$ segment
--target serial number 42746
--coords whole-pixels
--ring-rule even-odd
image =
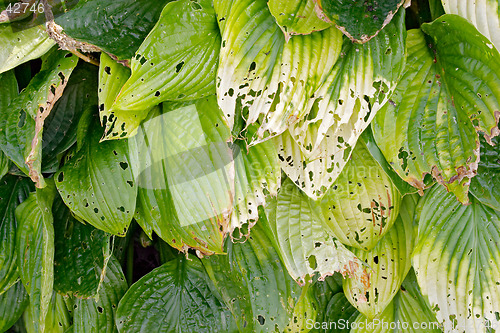
[[[44,5],[43,3],[39,3],[37,4],[36,2],[32,4],[28,3],[24,3],[18,2],[13,4],[9,3],[9,4],[5,10],[7,13],[12,14],[22,14],[28,12],[26,11],[30,11],[34,13],[43,13],[44,11]]]

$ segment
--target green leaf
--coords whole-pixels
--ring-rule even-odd
[[[343,285],[345,294],[353,306],[354,306],[365,316],[372,319],[384,311],[398,291],[407,274],[411,267],[411,256],[414,246],[415,241],[413,233],[413,229],[412,220],[399,217],[388,232],[377,244],[371,251],[365,251],[358,249],[353,249],[353,253],[361,260],[367,263],[371,269],[370,280],[370,287],[364,294],[360,294],[358,288],[352,288],[353,280],[345,279]]]
[[[60,160],[60,155],[69,149],[76,141],[78,123],[84,112],[90,109],[95,110],[97,103],[97,74],[96,67],[82,61],[75,69],[71,75],[63,94],[56,104],[44,123],[42,149],[42,157],[43,173],[54,172],[58,169]]]
[[[270,203],[267,210],[269,227],[272,231],[272,236],[290,276],[302,285],[310,280],[318,272],[320,280],[339,271],[344,275],[348,275],[356,282],[352,283],[363,292],[369,287],[368,273],[363,265],[356,256],[335,239],[330,236],[323,227],[321,213],[313,201],[308,197],[288,179],[283,184],[278,194],[277,200]]]
[[[392,22],[373,39],[362,45],[354,44],[345,38],[340,57],[321,85],[314,93],[314,97],[309,104],[309,114],[291,127],[281,136],[276,141],[283,171],[313,199],[321,198],[339,175],[346,163],[360,135],[369,124],[382,105],[388,100],[388,96],[394,88],[400,73],[404,66],[406,32],[404,28],[404,11],[400,10]]]
[[[68,329],[70,328],[72,320],[63,296],[53,292],[45,322],[46,327],[45,328],[46,332],[56,333],[60,333],[69,332]],[[27,333],[37,333],[37,329],[34,325],[34,321],[32,313],[31,308],[28,307],[24,313],[23,318],[26,328]]]
[[[0,110],[6,109],[11,102],[18,94],[18,85],[15,74],[13,70],[11,70],[0,74],[0,90],[3,92],[0,96]],[[0,145],[0,179],[8,172],[10,165],[9,159],[2,151]]]
[[[48,186],[43,189],[37,189],[37,193],[31,193],[27,199],[17,207],[15,213],[18,224],[16,239],[16,247],[19,273],[22,281],[30,297],[30,309],[34,326],[36,331],[44,332],[45,326],[45,319],[49,310],[49,306],[53,290],[54,266],[54,235],[52,209],[52,205],[56,191],[55,187],[52,182],[47,182]]]
[[[438,333],[443,331],[437,322],[435,317],[421,293],[412,269],[407,276],[401,288],[394,298],[393,302],[387,306],[386,310],[378,316],[372,320],[368,319],[361,313],[354,322],[351,322],[351,333],[360,333],[364,332],[371,333],[384,333],[389,331],[397,333],[407,332],[410,333],[420,333],[429,332]]]
[[[148,0],[126,0],[111,2],[103,0],[90,0],[86,1],[80,1],[77,6],[63,15],[56,18],[55,22],[63,28],[63,32],[76,40],[92,44],[107,52],[112,54],[123,60],[132,58],[135,52],[139,47],[158,19],[163,7],[170,0],[161,0],[157,2],[152,2]]]
[[[391,180],[376,161],[372,157],[363,140],[359,140],[349,160],[340,175],[321,201],[321,208],[325,218],[324,223],[331,234],[336,236],[343,244],[365,250],[371,250],[390,229],[398,217],[401,201],[401,196]]]
[[[334,28],[304,36],[295,36],[286,42],[285,37],[270,12],[266,0],[234,0],[229,8],[224,7],[219,0],[214,3],[219,21],[223,21],[222,42],[217,79],[217,98],[227,123],[231,129],[237,119],[237,106],[241,103],[243,116],[247,125],[256,124],[258,129],[252,138],[252,145],[284,132],[288,126],[307,114],[310,108],[308,104],[320,84],[324,81],[340,54],[342,38],[340,32]]]
[[[105,130],[102,140],[127,138],[135,135],[140,124],[147,116],[149,111],[145,109],[136,111],[128,110],[112,110],[111,108],[121,89],[130,76],[130,69],[116,62],[105,53],[101,53],[99,72],[99,107],[101,123]]]
[[[305,34],[309,34],[315,31],[320,31],[328,28],[332,25],[324,21],[319,18],[316,13],[316,5],[314,1],[306,0],[295,0],[291,1],[281,0],[270,0],[268,2],[269,10],[285,35],[285,39],[289,39],[292,35]]]
[[[478,166],[477,175],[472,179],[470,187],[470,192],[480,201],[484,204],[500,212],[500,176],[499,178],[500,170],[500,138],[496,137],[492,140],[495,145],[493,147],[486,143],[484,139],[480,137],[481,144],[480,153],[481,151],[480,160]]]
[[[243,332],[254,332],[283,331],[293,316],[293,310],[300,293],[300,288],[288,274],[280,259],[279,255],[269,236],[270,230],[262,223],[258,222],[251,230],[249,237],[244,243],[237,243],[227,242],[227,256],[213,256],[203,259],[203,263],[218,292],[230,310],[237,323],[239,330]]]
[[[330,333],[349,332],[349,323],[351,323],[355,320],[359,313],[348,301],[343,292],[336,292],[331,295],[326,304],[320,304],[320,311],[324,313],[324,316],[316,318],[316,321],[308,321],[306,324],[306,328],[313,329],[312,332]]]
[[[228,144],[230,140],[230,133],[223,121],[215,97],[211,97],[185,103],[172,103],[163,105],[163,114],[155,114],[142,125],[135,138],[139,153],[140,167],[137,173],[137,181],[139,189],[136,219],[140,225],[150,226],[152,230],[173,247],[183,251],[193,248],[207,254],[214,253],[222,253],[223,241],[228,231],[234,199],[234,184],[235,174],[233,153]]]
[[[73,326],[74,332],[95,333],[108,333],[117,332],[117,328],[115,322],[117,319],[116,314],[119,303],[127,290],[128,286],[119,263],[114,257],[111,257],[105,271],[99,273],[105,275],[102,286],[99,290],[98,294],[95,298],[85,299],[77,298],[73,307],[74,311]]]
[[[9,289],[4,293],[0,295],[0,332],[6,332],[22,315],[25,309],[29,303],[29,298],[27,293],[24,287],[21,282],[18,282]]]
[[[45,31],[43,25],[36,26],[26,29],[8,24],[0,24],[0,44],[2,48],[0,52],[0,73],[5,72],[22,64],[30,60],[35,59],[40,57],[49,51],[55,43],[48,35]],[[19,29],[14,29],[15,26]]]
[[[136,205],[137,189],[132,169],[136,159],[135,151],[129,144],[127,140],[117,140],[98,143],[103,130],[98,124],[97,119],[93,119],[88,133],[80,149],[54,176],[57,187],[65,203],[75,215],[97,228],[114,235],[124,236],[133,217]]]
[[[498,134],[497,124],[500,106],[500,56],[496,49],[487,47],[487,40],[483,37],[465,20],[457,16],[446,15],[436,20],[432,25],[424,24],[423,29],[432,35],[436,44],[435,56],[429,50],[424,35],[417,30],[410,31],[408,41],[408,64],[390,103],[379,112],[372,125],[375,138],[387,160],[404,180],[422,191],[427,186],[424,182],[425,175],[429,174],[455,194],[460,201],[465,203],[469,200],[467,194],[470,180],[475,174],[479,157],[479,140],[476,130],[482,131],[487,141]]]
[[[118,307],[116,321],[119,332],[194,332],[198,331],[209,332],[228,332],[234,324],[234,320],[224,303],[212,291],[214,287],[199,259],[194,256],[190,259],[180,256],[157,268],[132,285],[120,302]]]
[[[301,294],[294,307],[293,315],[289,323],[284,332],[309,332],[308,323],[316,320],[317,312],[317,308],[314,302],[314,297],[313,290],[309,281],[302,289]]]
[[[0,179],[2,179],[2,177],[8,173],[10,166],[10,161],[6,155],[0,149]]]
[[[131,62],[132,75],[123,87],[111,110],[147,110],[163,101],[174,100],[192,100],[207,96],[215,93],[215,77],[221,40],[214,11],[211,0],[177,0],[166,5],[157,24],[141,45]]]
[[[89,225],[85,225],[76,220],[71,214],[69,210],[61,199],[57,198],[55,202],[53,211],[54,217],[55,241],[55,256],[54,260],[55,272],[54,289],[62,295],[71,295],[82,298],[88,298],[96,295],[101,281],[100,273],[105,270],[110,254],[110,242],[109,235]]]
[[[500,263],[500,212],[491,209],[472,197],[470,205],[464,206],[455,200],[453,195],[448,193],[440,186],[435,186],[426,194],[419,222],[417,243],[413,256],[413,263],[423,295],[427,297],[432,308],[435,312],[439,323],[443,324],[445,330],[450,331],[453,327],[457,331],[484,331],[485,320],[490,320],[492,328],[500,324],[498,309],[500,308],[500,294],[498,286],[500,282],[500,273],[497,268]]]
[[[442,2],[444,9],[447,14],[455,14],[465,18],[475,26],[479,31],[482,34],[495,44],[496,49],[500,51],[500,5],[498,0],[481,0],[472,2],[472,3],[466,0],[442,0]]]
[[[386,25],[390,23],[401,5],[410,1],[400,0],[389,0],[383,1],[369,0],[365,1],[333,0],[315,0],[319,7],[320,11],[318,15],[327,22],[333,23],[352,41],[358,43],[365,43],[377,35]]]
[[[27,198],[29,193],[32,189],[31,182],[27,179],[8,175],[0,180],[0,295],[11,287],[19,279],[19,274],[17,268],[17,255],[15,247],[16,231],[18,227],[15,217],[15,211],[17,206]]]
[[[77,57],[65,52],[54,50],[42,64],[42,69],[31,81],[27,88],[22,91],[8,106],[0,108],[0,147],[3,151],[25,174],[30,176],[38,188],[45,187],[45,182],[41,173],[42,145],[42,138],[44,121],[49,114],[56,101],[61,97],[70,75],[77,63]]]

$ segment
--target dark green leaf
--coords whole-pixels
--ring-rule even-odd
[[[6,332],[21,316],[29,303],[29,298],[27,293],[24,287],[21,282],[15,284],[3,294],[0,294],[0,332]]]
[[[120,302],[117,312],[116,322],[120,332],[234,332],[234,320],[224,303],[213,293],[214,287],[199,259],[195,257],[187,258],[181,256],[157,268],[132,285]]]
[[[111,257],[107,266],[105,272],[97,272],[105,275],[103,282],[96,298],[84,299],[77,298],[73,306],[74,314],[74,321],[73,326],[74,332],[91,333],[110,333],[117,332],[115,321],[115,315],[120,300],[126,292],[128,286],[119,263],[114,257]]]
[[[42,157],[43,173],[55,172],[59,167],[60,155],[72,146],[76,141],[78,123],[84,111],[90,109],[95,110],[97,106],[97,71],[96,67],[82,61],[75,69],[70,78],[62,96],[56,103],[52,111],[46,119],[44,124],[42,148]]]
[[[28,179],[9,175],[0,180],[0,295],[8,289],[15,283],[19,276],[17,269],[17,260],[15,246],[17,223],[15,217],[15,211],[17,206],[27,198],[29,193],[33,188],[31,181]]]
[[[53,292],[52,297],[50,301],[49,309],[47,315],[45,319],[45,332],[56,333],[61,333],[70,332],[68,330],[71,324],[72,318],[68,310],[67,305],[63,297],[55,292]],[[32,313],[32,309],[28,307],[23,316],[24,323],[28,333],[34,332],[32,333],[38,332],[34,325],[34,321]]]
[[[354,42],[361,43],[365,43],[375,36],[390,22],[400,6],[406,1],[404,0],[386,0],[382,1],[372,0],[361,1],[343,0],[316,0],[322,11],[321,16],[326,22],[332,22],[350,39]]]
[[[163,7],[169,0],[152,1],[146,0],[127,0],[117,1],[95,0],[89,0],[85,1],[80,1],[77,6],[68,12],[56,18],[55,22],[63,27],[65,34],[77,40],[90,43],[97,46],[103,50],[115,55],[121,59],[130,59],[139,47],[158,19]]]
[[[69,210],[61,199],[57,198],[54,204],[53,212],[54,216],[55,242],[55,256],[54,260],[55,270],[54,290],[64,295],[71,295],[82,298],[94,297],[98,289],[101,278],[100,274],[104,269],[110,255],[110,250],[109,235],[104,232],[89,225],[85,225],[76,220],[71,214]]]

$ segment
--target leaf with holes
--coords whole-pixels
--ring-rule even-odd
[[[132,220],[136,205],[137,189],[132,169],[137,157],[136,152],[126,140],[99,142],[103,130],[98,124],[98,119],[94,119],[80,150],[55,174],[56,185],[64,202],[75,215],[99,229],[114,235],[124,236]]]
[[[45,182],[41,172],[43,123],[56,102],[62,95],[70,75],[77,64],[77,57],[65,52],[54,50],[42,64],[42,69],[30,82],[27,88],[22,91],[17,97],[12,100],[8,107],[1,107],[0,112],[0,147],[7,156],[27,175],[35,182],[37,187],[45,187]]]
[[[396,221],[393,226],[371,251],[365,251],[358,249],[353,249],[353,253],[361,260],[366,262],[371,269],[370,280],[370,287],[364,294],[360,294],[358,290],[352,288],[352,281],[348,279],[344,280],[343,286],[346,296],[349,300],[362,314],[371,319],[382,313],[391,302],[398,291],[407,274],[411,267],[411,256],[414,246],[415,241],[413,231],[412,220],[399,217]]]
[[[166,5],[155,27],[141,45],[131,62],[132,75],[123,87],[111,110],[146,110],[164,101],[175,100],[192,100],[213,94],[215,90],[215,75],[221,41],[214,10],[210,0],[177,0]]]
[[[53,109],[44,122],[42,149],[42,167],[43,173],[54,172],[58,169],[62,154],[66,152],[76,141],[78,124],[84,112],[95,109],[97,105],[97,72],[95,66],[81,62],[77,66],[71,75],[69,79],[63,95],[55,104]]]
[[[0,295],[16,283],[19,277],[17,266],[16,239],[16,231],[18,228],[18,223],[15,218],[15,213],[16,207],[26,199],[33,187],[29,180],[14,176],[8,175],[0,180]]]
[[[330,233],[339,239],[343,244],[365,250],[371,250],[390,229],[398,217],[401,200],[401,196],[389,178],[380,166],[372,157],[363,140],[359,140],[349,160],[340,175],[321,201],[321,209],[325,218],[324,223]]]
[[[48,52],[55,44],[53,40],[49,38],[42,25],[36,26],[26,29],[21,26],[6,24],[0,24],[0,44],[2,48],[0,52],[0,73],[5,72],[22,64],[30,60],[38,58]]]
[[[479,31],[479,32],[492,41],[496,48],[500,51],[500,3],[496,0],[476,0],[472,2],[465,0],[441,0],[445,11],[448,14],[454,14],[462,16],[471,22]]]
[[[269,235],[270,231],[264,224],[259,222],[252,229],[248,239],[243,243],[237,243],[227,242],[227,256],[213,256],[203,259],[203,263],[218,292],[235,319],[239,330],[245,332],[254,332],[283,331],[293,316],[293,311],[300,294],[300,289],[296,282],[289,276]]]
[[[89,225],[85,225],[76,220],[60,198],[56,198],[53,209],[55,234],[54,281],[54,289],[60,294],[83,298],[87,298],[95,296],[104,277],[99,274],[104,271],[110,256],[110,240],[108,234]]]
[[[105,53],[101,53],[99,72],[99,88],[98,92],[99,100],[99,107],[101,123],[105,128],[104,134],[102,140],[118,139],[127,138],[135,135],[140,124],[147,116],[149,111],[144,109],[134,111],[130,110],[111,110],[112,106],[121,89],[130,76],[130,69],[116,62]]]
[[[223,121],[215,96],[190,102],[164,104],[162,113],[154,115],[142,125],[135,138],[141,163],[137,173],[139,192],[136,218],[141,225],[147,226],[173,247],[183,251],[193,248],[205,254],[222,253],[223,242],[230,226],[235,190],[235,164],[230,142],[230,133]]]
[[[54,239],[53,218],[51,210],[56,190],[54,184],[48,181],[45,189],[37,189],[36,193],[31,193],[27,199],[17,207],[15,213],[18,224],[16,236],[16,247],[19,273],[21,280],[29,295],[30,301],[30,310],[32,314],[33,324],[36,331],[44,331],[46,317],[49,310],[49,306],[53,290],[54,266]]]
[[[323,280],[326,276],[332,275],[336,272],[340,272],[353,280],[352,288],[359,288],[359,292],[363,293],[370,286],[368,270],[356,256],[330,235],[323,229],[321,213],[315,203],[296,187],[288,178],[283,184],[278,194],[277,200],[270,203],[267,210],[268,222],[275,242],[285,265],[289,273],[298,283],[303,284],[311,280],[315,273],[319,273],[319,279]]]
[[[358,43],[365,43],[379,34],[382,29],[392,20],[401,5],[411,2],[406,0],[389,0],[383,1],[369,0],[365,1],[331,0],[314,0],[319,7],[318,14],[324,21],[335,24],[351,41]]]
[[[404,66],[406,32],[404,28],[404,11],[399,11],[392,22],[373,39],[362,45],[353,44],[346,38],[342,47],[341,56],[328,74],[326,79],[314,93],[314,97],[309,104],[310,113],[291,127],[281,136],[275,140],[283,169],[290,178],[312,198],[321,198],[339,175],[346,163],[359,137],[369,124],[379,109],[388,99]]]
[[[419,221],[417,243],[413,256],[413,263],[423,295],[427,297],[432,308],[435,312],[439,323],[448,331],[454,328],[458,331],[483,331],[485,321],[489,320],[492,326],[499,324],[500,292],[500,273],[497,268],[500,260],[500,213],[482,204],[478,200],[471,198],[471,204],[465,207],[455,200],[453,194],[447,193],[441,186],[434,186],[426,195]]]
[[[440,183],[455,194],[461,202],[467,203],[470,179],[475,175],[479,159],[479,140],[476,130],[483,132],[487,141],[491,142],[491,139],[499,133],[497,125],[500,114],[500,55],[496,49],[488,46],[488,41],[469,23],[465,19],[452,15],[444,15],[432,23],[423,25],[422,29],[432,37],[435,48],[429,50],[425,34],[417,30],[410,31],[408,41],[408,64],[390,102],[381,109],[373,123],[373,130],[376,141],[388,161],[403,179],[422,191],[426,186],[424,180],[425,174],[431,174]]]
[[[47,315],[45,319],[45,332],[60,333],[68,332],[67,329],[71,326],[72,318],[68,310],[67,306],[63,297],[55,292],[53,292],[48,311]],[[34,323],[34,319],[32,313],[31,308],[28,307],[24,313],[23,318],[24,324],[28,333],[37,332]]]
[[[336,28],[331,28],[305,36],[295,36],[286,42],[285,37],[269,11],[266,1],[234,0],[228,11],[222,4],[215,3],[215,9],[220,8],[217,13],[222,30],[222,42],[217,79],[217,98],[227,123],[232,130],[235,120],[237,107],[241,102],[242,112],[248,126],[254,124],[259,128],[252,136],[252,143],[257,143],[284,132],[288,126],[294,123],[310,111],[307,107],[309,101],[332,68],[340,53],[342,40],[341,34]]]
[[[214,287],[199,259],[194,257],[189,259],[181,256],[168,262],[149,273],[132,285],[120,302],[117,311],[116,321],[119,332],[146,331],[153,332],[193,332],[197,331],[210,332],[224,332],[234,331],[235,327],[234,319],[225,305],[212,291]]]
[[[480,150],[480,160],[478,166],[477,175],[471,180],[470,190],[471,194],[484,204],[500,212],[500,138],[496,137],[492,139],[494,146],[488,145],[482,137],[480,138],[481,145]]]
[[[76,298],[73,308],[73,326],[74,332],[112,333],[117,331],[117,327],[118,319],[116,314],[119,302],[126,292],[128,287],[123,274],[122,269],[116,258],[111,257],[108,265],[105,270],[98,273],[104,275],[104,279],[96,297],[88,299]]]
[[[103,0],[89,0],[85,1],[80,1],[77,6],[63,15],[56,17],[55,22],[63,28],[63,33],[76,40],[92,44],[107,52],[112,54],[122,60],[127,60],[133,57],[134,54],[155,24],[159,17],[163,6],[170,0],[161,0],[156,2],[152,2],[147,0],[124,0],[115,2],[111,2]]]
[[[285,39],[289,39],[292,35],[305,34],[309,34],[315,31],[320,31],[328,28],[332,25],[319,18],[315,11],[317,11],[315,2],[311,0],[295,0],[291,1],[283,0],[270,0],[268,2],[269,10],[285,35]]]

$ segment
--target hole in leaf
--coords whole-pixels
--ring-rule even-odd
[[[184,64],[184,61],[182,61],[176,65],[176,70],[175,68],[176,73],[179,73],[182,68]]]

